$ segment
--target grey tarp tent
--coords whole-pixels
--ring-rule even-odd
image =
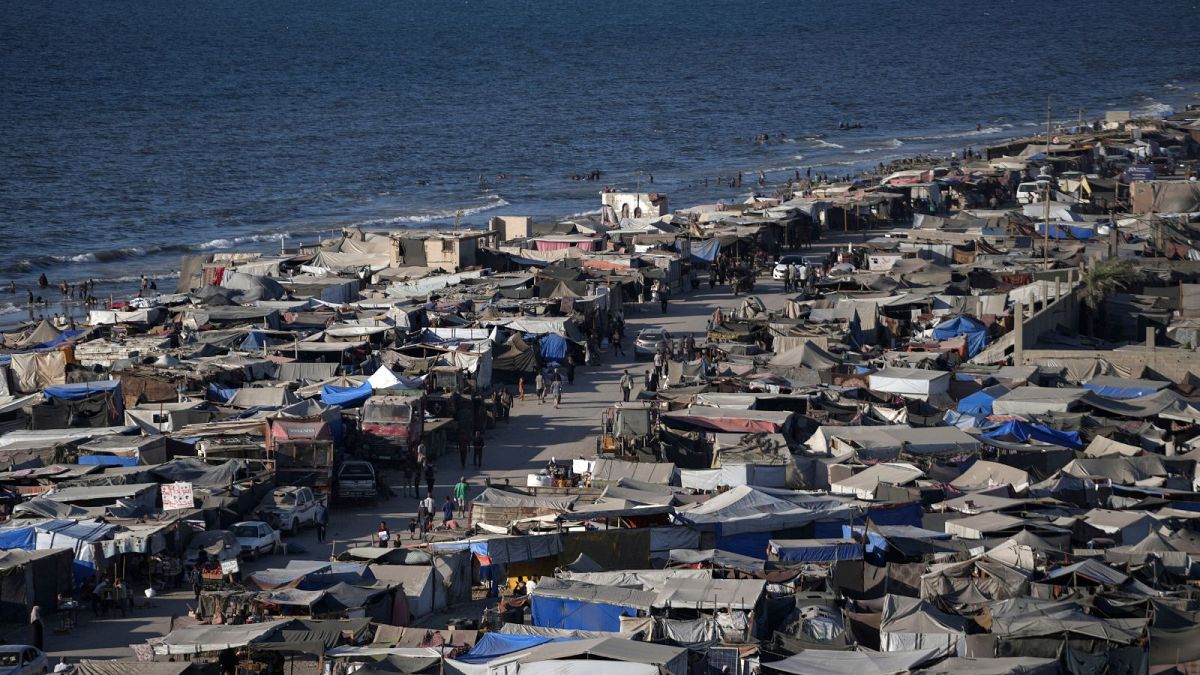
[[[966,634],[966,619],[945,613],[927,601],[889,594],[884,599],[880,629],[882,652],[900,652],[924,649],[953,649]]]
[[[946,655],[944,650],[930,649],[887,653],[864,649],[852,651],[807,650],[779,661],[761,664],[765,673],[785,673],[797,675],[902,675],[914,670],[919,666],[933,662]]]

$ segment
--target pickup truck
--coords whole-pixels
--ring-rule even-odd
[[[257,517],[289,535],[296,534],[302,526],[315,524],[318,512],[321,506],[309,487],[288,486],[275,488],[263,501],[255,511]]]
[[[370,462],[358,460],[350,460],[342,463],[337,469],[335,483],[336,496],[340,500],[375,500],[377,496],[376,471]]]

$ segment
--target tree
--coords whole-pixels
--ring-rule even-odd
[[[1083,299],[1088,309],[1091,325],[1089,333],[1095,337],[1097,325],[1100,321],[1105,298],[1128,287],[1136,277],[1136,272],[1132,264],[1128,261],[1115,258],[1108,258],[1094,264],[1084,277],[1083,284]]]

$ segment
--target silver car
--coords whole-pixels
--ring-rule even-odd
[[[669,333],[664,329],[660,328],[646,328],[639,332],[634,341],[634,353],[635,359],[645,358],[652,358],[671,337]]]

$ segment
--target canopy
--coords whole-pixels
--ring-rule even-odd
[[[1101,396],[1116,399],[1128,399],[1151,395],[1170,386],[1169,382],[1153,380],[1124,378],[1105,375],[1098,375],[1082,385],[1083,387]]]
[[[321,392],[321,402],[327,405],[337,405],[345,408],[359,406],[371,396],[373,389],[370,382],[364,382],[360,385],[348,387],[331,385],[323,385]]]
[[[859,560],[863,558],[863,548],[862,544],[852,539],[820,539],[798,540],[772,539],[769,544],[770,553],[782,561],[797,562],[835,562],[839,560]]]
[[[196,625],[174,631],[163,637],[161,643],[154,645],[154,651],[156,655],[190,654],[219,651],[229,648],[236,648],[265,640],[286,624],[290,623],[290,619],[253,624],[231,625]]]
[[[995,399],[1008,393],[1010,389],[1002,385],[995,385],[981,390],[963,398],[958,402],[957,411],[961,413],[986,417],[993,414],[993,403]]]

